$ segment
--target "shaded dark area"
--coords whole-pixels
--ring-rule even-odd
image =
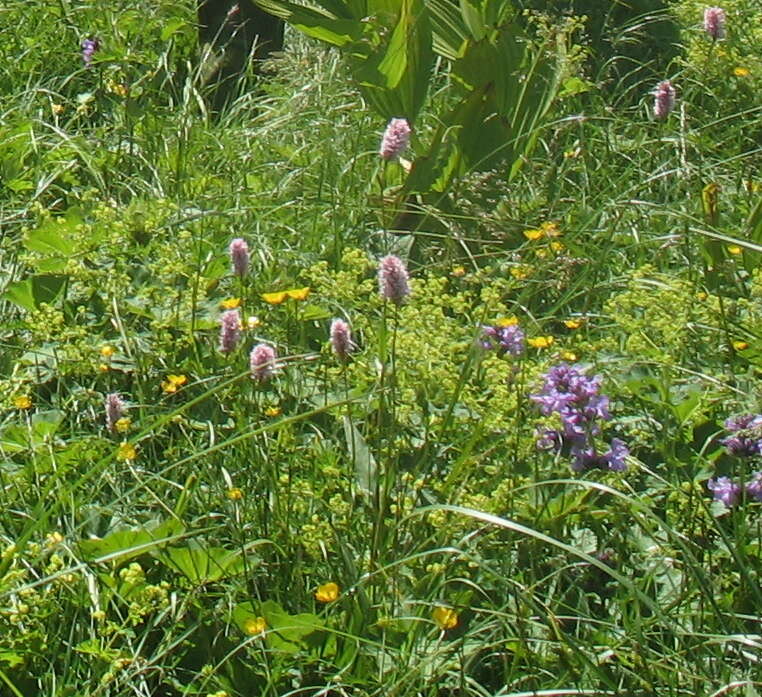
[[[519,0],[517,5],[524,9],[536,10],[552,16],[587,16],[585,26],[588,39],[584,42],[590,48],[589,73],[608,93],[615,93],[625,100],[640,98],[644,83],[650,84],[665,79],[669,64],[678,54],[680,35],[678,25],[668,13],[669,0]]]
[[[283,49],[284,25],[283,21],[265,12],[248,0],[198,0],[199,41],[202,51],[211,46],[208,71],[204,81],[210,87],[208,102],[212,112],[217,113],[235,97],[240,78],[248,69],[250,60],[253,61],[255,72],[259,70],[258,64],[272,53]]]

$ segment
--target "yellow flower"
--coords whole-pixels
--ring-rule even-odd
[[[267,628],[266,618],[260,617],[246,619],[243,624],[244,631],[249,635],[252,636],[264,634]]]
[[[328,603],[336,600],[339,596],[340,591],[338,585],[333,582],[329,582],[318,587],[314,595],[317,600],[322,603]]]
[[[99,371],[104,373],[109,371],[110,370],[110,366],[108,364],[104,363],[100,363],[98,367]]]
[[[452,629],[457,626],[459,618],[457,613],[453,609],[441,606],[437,606],[432,612],[432,618],[442,631]]]
[[[739,255],[742,253],[742,249],[740,246],[736,245],[728,245],[727,248],[728,252],[733,255]]]
[[[264,301],[270,304],[277,305],[283,303],[288,298],[299,301],[304,300],[308,297],[310,291],[310,287],[302,287],[304,288],[292,289],[268,293],[263,293],[261,296]]]
[[[560,358],[563,360],[568,361],[575,362],[578,358],[577,354],[571,351],[565,350],[560,352]]]
[[[100,355],[104,358],[109,358],[113,356],[115,352],[115,348],[110,345],[103,345],[100,349]]]
[[[563,323],[568,329],[573,330],[577,329],[582,326],[583,322],[581,319],[576,318],[572,318],[564,321]]]
[[[543,231],[540,229],[532,229],[528,230],[525,230],[523,234],[530,241],[535,241],[543,237]]]
[[[457,278],[463,277],[466,273],[465,267],[460,265],[453,267],[450,275]]]
[[[513,326],[518,324],[518,318],[515,316],[511,316],[509,317],[503,317],[498,319],[495,323],[496,326],[501,327],[506,327]]]
[[[57,116],[62,114],[65,110],[65,109],[64,105],[57,103],[53,103],[51,106],[52,113]]]
[[[564,249],[564,246],[562,242],[555,240],[550,242],[550,249],[554,252],[558,253]]]
[[[561,234],[560,230],[555,222],[548,221],[542,224],[540,229],[543,233],[545,237],[551,238],[560,236]]]
[[[14,407],[20,410],[25,410],[31,408],[32,402],[31,398],[27,395],[21,395],[13,398],[13,403]]]
[[[510,268],[510,273],[515,279],[520,280],[527,278],[532,270],[531,266],[525,264],[521,264]]]
[[[553,344],[554,340],[554,336],[541,336],[527,339],[527,343],[534,348],[548,348]]]
[[[227,490],[227,498],[233,501],[239,501],[243,499],[243,492],[239,487],[234,487]]]
[[[751,71],[747,68],[740,66],[738,66],[733,69],[733,75],[737,77],[748,77]]]
[[[741,340],[734,340],[732,344],[733,349],[737,351],[742,351],[750,347],[749,346],[748,342]]]
[[[253,330],[261,326],[262,324],[261,320],[255,316],[250,316],[247,320],[247,326],[249,330]]]
[[[131,461],[137,458],[137,454],[136,450],[133,445],[126,441],[125,441],[120,444],[117,453],[117,459],[127,461]]]
[[[272,406],[265,409],[264,412],[265,416],[271,417],[275,417],[279,416],[282,412],[280,408],[276,406]]]
[[[241,299],[236,297],[231,297],[233,298],[228,298],[224,300],[220,303],[221,308],[226,309],[235,309],[239,307],[241,303]]]
[[[130,417],[120,417],[114,424],[115,430],[119,433],[126,433],[130,428],[132,423]]]
[[[187,383],[188,378],[184,375],[173,375],[171,374],[167,376],[167,380],[161,382],[161,387],[164,392],[168,394],[176,393],[179,387]]]

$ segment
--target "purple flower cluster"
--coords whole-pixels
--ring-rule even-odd
[[[751,480],[743,485],[734,481],[730,478],[725,476],[714,479],[710,479],[707,484],[707,488],[712,491],[714,500],[722,502],[726,507],[731,508],[738,504],[744,491],[745,491],[748,498],[762,502],[762,472],[757,472],[752,475]]]
[[[576,367],[563,363],[551,368],[545,375],[541,391],[529,397],[538,404],[543,415],[559,414],[562,429],[545,429],[537,434],[537,448],[559,452],[567,450],[572,459],[572,468],[579,472],[594,469],[606,469],[621,471],[626,469],[626,461],[629,451],[625,443],[617,438],[612,439],[609,450],[602,454],[597,451],[594,442],[594,437],[600,434],[601,430],[598,422],[610,419],[608,397],[599,393],[602,376],[588,377]]]
[[[523,354],[525,350],[525,334],[517,324],[513,324],[506,326],[492,326],[486,325],[482,326],[482,333],[481,344],[484,349],[489,350],[495,349],[502,353],[517,357]]]
[[[725,429],[732,434],[720,441],[726,448],[728,454],[740,457],[750,457],[762,454],[762,415],[745,414],[740,416],[730,417],[725,422]]]
[[[90,67],[93,56],[100,47],[100,41],[96,38],[85,38],[81,44],[83,62],[86,67]]]

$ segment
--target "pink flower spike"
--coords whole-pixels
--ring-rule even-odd
[[[333,319],[330,329],[330,341],[333,352],[342,361],[347,360],[354,347],[351,337],[351,332],[348,323],[341,319]]]
[[[658,120],[664,120],[674,108],[676,92],[670,81],[666,80],[659,83],[654,93],[654,117]]]
[[[704,12],[704,30],[714,42],[725,37],[725,29],[726,17],[724,9],[717,7],[707,7]]]
[[[407,270],[403,261],[396,256],[389,255],[380,259],[378,271],[379,292],[382,297],[398,305],[402,305],[406,298],[411,292],[409,284],[409,279]]]
[[[239,309],[232,309],[223,312],[220,318],[220,351],[227,354],[233,351],[236,347],[240,339],[241,333],[241,321]]]
[[[275,375],[276,369],[276,353],[274,348],[267,344],[260,343],[253,348],[250,355],[250,366],[252,379],[261,383],[269,380]]]
[[[241,238],[236,238],[231,241],[229,248],[229,252],[231,259],[233,273],[241,277],[245,275],[249,267],[250,256],[247,242]]]
[[[381,158],[387,161],[398,159],[401,154],[408,147],[411,133],[411,129],[406,118],[392,118],[387,126],[383,136],[379,151]]]

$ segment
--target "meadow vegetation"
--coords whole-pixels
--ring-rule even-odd
[[[762,13],[757,0],[727,0],[720,12],[694,0],[647,3],[647,8],[601,12],[597,3],[419,0],[262,0],[261,5],[287,21],[286,51],[241,77],[234,99],[219,113],[210,113],[204,75],[214,57],[199,55],[192,0],[3,0],[0,20],[0,695],[215,697],[270,696],[498,697],[626,695],[762,695],[762,414],[762,174]]]

